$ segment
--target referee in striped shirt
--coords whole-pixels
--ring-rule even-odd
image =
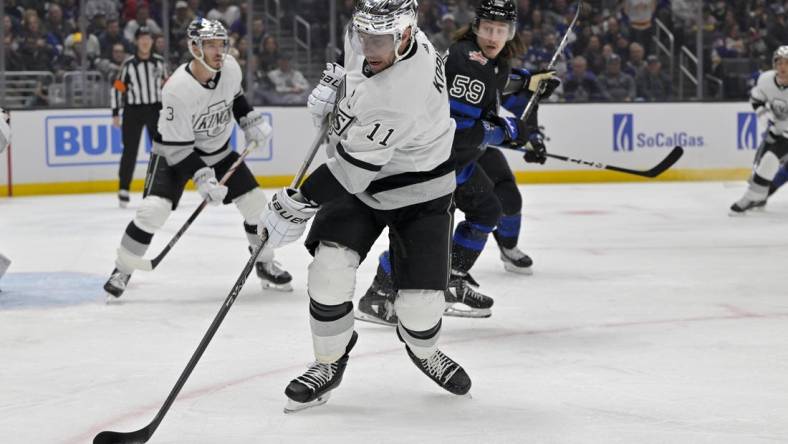
[[[120,208],[125,208],[129,202],[129,191],[135,168],[142,129],[147,126],[149,137],[155,137],[161,106],[161,96],[162,86],[167,76],[164,57],[152,53],[153,37],[149,28],[143,26],[137,29],[135,34],[136,54],[127,58],[123,63],[117,78],[112,85],[111,98],[113,125],[121,128],[120,108],[123,107],[122,132],[123,149],[119,169],[119,190],[118,195]]]

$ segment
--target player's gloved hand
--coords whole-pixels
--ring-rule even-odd
[[[307,101],[307,105],[308,109],[312,115],[313,121],[316,127],[320,127],[326,115],[330,114],[333,110],[336,99],[336,92],[345,77],[345,70],[341,65],[334,63],[327,63],[320,80],[316,87],[312,91]]]
[[[497,124],[504,129],[504,138],[503,143],[507,144],[513,147],[518,147],[526,145],[529,141],[528,137],[532,130],[525,122],[515,117],[497,117]]]
[[[252,111],[239,119],[239,124],[244,133],[247,146],[251,146],[253,149],[257,149],[267,145],[272,136],[272,128],[261,112],[257,111]]]
[[[318,211],[319,207],[311,203],[302,202],[295,197],[299,190],[289,188],[285,188],[274,194],[262,212],[258,226],[258,234],[266,240],[266,247],[277,248],[300,239],[305,230],[307,221]]]
[[[524,160],[529,163],[535,163],[544,164],[546,161],[546,149],[542,133],[537,129],[533,129],[530,134],[528,142],[525,146]]]
[[[198,191],[202,198],[212,205],[220,205],[226,196],[228,191],[227,187],[218,183],[213,169],[207,166],[196,171],[192,179]]]
[[[511,71],[521,76],[525,79],[524,86],[533,93],[537,91],[540,81],[544,85],[544,89],[538,98],[542,100],[550,97],[555,90],[560,84],[560,78],[556,77],[556,70],[542,70],[530,71],[526,69],[516,68]]]

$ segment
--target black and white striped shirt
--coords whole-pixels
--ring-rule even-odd
[[[123,62],[118,76],[114,81],[111,88],[111,104],[113,116],[117,116],[121,107],[128,106],[160,104],[162,99],[161,94],[162,86],[168,75],[164,58],[157,54],[152,54],[148,59],[142,60],[135,55],[129,57]]]

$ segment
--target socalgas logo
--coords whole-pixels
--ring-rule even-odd
[[[739,112],[737,115],[737,150],[756,150],[758,147],[758,120],[754,112]]]
[[[613,151],[631,151],[642,148],[671,148],[675,146],[690,147],[702,147],[706,144],[702,135],[691,135],[684,131],[657,131],[647,132],[643,131],[639,132],[635,131],[635,118],[633,113],[615,113],[613,116]]]
[[[102,165],[118,165],[123,150],[121,130],[112,126],[110,113],[102,114],[80,114],[50,115],[44,119],[46,160],[47,166],[54,167],[68,167]],[[137,163],[147,163],[152,147],[147,130],[143,130],[138,153]],[[266,147],[256,150],[247,157],[247,161],[268,161],[272,159],[273,141]],[[234,126],[230,141],[231,149],[236,150],[238,146],[243,147],[243,134]],[[270,113],[264,113],[272,127],[272,117]]]

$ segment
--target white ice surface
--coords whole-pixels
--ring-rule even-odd
[[[473,380],[472,398],[459,398],[444,392],[413,367],[391,328],[356,322],[360,337],[343,382],[326,405],[294,415],[283,415],[285,385],[312,360],[305,287],[308,254],[299,243],[280,250],[277,258],[295,277],[293,294],[263,292],[253,275],[151,441],[155,443],[485,443],[788,443],[788,191],[776,194],[764,212],[731,219],[726,210],[743,192],[743,182],[538,186],[523,186],[526,205],[521,247],[535,259],[533,277],[505,273],[492,240],[472,273],[496,302],[490,319],[443,318],[442,349],[466,367]],[[0,443],[87,443],[100,430],[133,431],[147,424],[155,415],[248,259],[240,217],[234,207],[208,208],[154,273],[136,272],[120,305],[105,305],[100,287],[113,266],[114,251],[134,210],[119,210],[112,194],[0,199],[0,251],[14,261],[0,287]],[[189,193],[156,239],[148,255],[158,253],[199,201],[195,193]],[[376,254],[386,247],[383,236],[358,272],[357,298],[367,288],[374,272]]]

